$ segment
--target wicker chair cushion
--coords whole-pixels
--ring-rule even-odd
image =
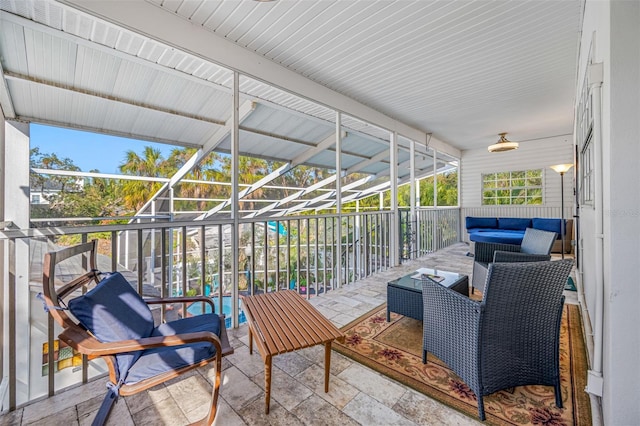
[[[125,380],[125,384],[133,384],[153,376],[194,364],[214,356],[216,351],[212,344],[204,342],[184,346],[177,349],[173,347],[163,347],[145,350],[137,361],[129,370]],[[186,318],[162,324],[153,330],[152,336],[168,336],[185,333],[208,331],[220,336],[220,317],[216,314],[205,314]]]
[[[111,342],[149,337],[154,329],[153,316],[148,306],[140,296],[119,272],[109,273],[95,288],[85,294],[69,301],[68,306],[71,312],[83,326],[102,342]],[[128,369],[141,355],[142,351],[116,355],[116,360],[118,367],[119,377],[125,377]]]

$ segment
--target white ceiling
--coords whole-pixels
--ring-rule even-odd
[[[186,45],[185,23],[207,31],[380,112],[460,149],[480,148],[495,142],[499,132],[509,132],[508,139],[522,141],[572,133],[577,53],[583,0],[528,0],[514,1],[340,0],[259,2],[251,0],[89,1],[85,0],[47,1],[2,1],[0,44],[4,87],[0,85],[0,101],[6,116],[13,107],[21,118],[156,140],[177,141],[186,145],[202,145],[228,118],[230,73],[214,63],[227,64],[224,50],[205,58],[192,53],[201,47]],[[163,14],[163,44],[151,38],[148,14],[140,12],[150,8]],[[163,123],[152,132],[147,128],[154,123]],[[90,15],[100,9],[100,20]],[[143,87],[132,82],[148,81]],[[33,59],[49,57],[36,64]]]
[[[576,61],[583,1],[558,0],[546,1],[427,1],[423,0],[371,1],[278,1],[270,3],[251,1],[184,1],[152,0],[162,8],[294,71],[419,129],[429,132],[461,149],[477,148],[497,139],[497,132],[509,132],[512,139],[525,140],[573,132],[573,96],[575,89]]]

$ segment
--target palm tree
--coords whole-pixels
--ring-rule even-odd
[[[119,166],[120,171],[125,174],[137,176],[152,177],[168,177],[176,171],[162,156],[160,151],[149,146],[145,146],[142,158],[134,151],[127,151],[124,163]],[[127,180],[122,186],[122,196],[125,206],[131,210],[138,211],[151,196],[161,188],[162,183],[158,182]]]
[[[211,198],[214,193],[212,185],[181,182],[176,189],[180,196],[186,198],[194,198],[201,199],[194,204],[199,211],[205,211],[207,202],[203,198]],[[185,175],[183,179],[198,180],[207,180],[207,172],[213,165],[218,155],[212,152],[208,155],[192,168],[190,172]],[[191,158],[195,155],[197,150],[194,148],[184,148],[182,149],[173,149],[167,163],[177,170],[178,170]],[[185,202],[183,206],[193,206],[194,202]]]

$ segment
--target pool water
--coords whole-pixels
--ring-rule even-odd
[[[222,305],[223,303],[223,312],[226,316],[225,321],[226,327],[227,329],[231,328],[231,320],[232,296],[223,296]],[[211,305],[201,303],[196,301],[187,308],[187,312],[192,315],[198,315],[202,314],[202,310],[203,304],[205,307],[205,313],[211,313]],[[242,324],[246,322],[246,318],[244,313],[241,309],[239,312],[239,324]],[[218,297],[212,297],[213,302],[217,310],[218,304]],[[238,302],[240,309],[241,307],[241,301]]]

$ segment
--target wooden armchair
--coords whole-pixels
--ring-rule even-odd
[[[93,424],[104,424],[118,396],[131,395],[155,386],[192,369],[211,363],[215,364],[215,377],[212,389],[211,403],[208,414],[198,424],[211,424],[215,418],[221,377],[221,357],[234,352],[228,341],[225,325],[224,315],[206,314],[180,319],[155,326],[149,304],[189,303],[197,301],[209,303],[215,313],[212,299],[205,297],[179,297],[143,299],[119,272],[103,274],[96,270],[96,240],[45,254],[43,269],[43,284],[45,305],[50,315],[64,330],[59,336],[64,343],[91,359],[103,358],[109,370],[108,392],[96,417]],[[88,256],[89,265],[83,274],[67,283],[56,282],[56,265],[75,256]]]

